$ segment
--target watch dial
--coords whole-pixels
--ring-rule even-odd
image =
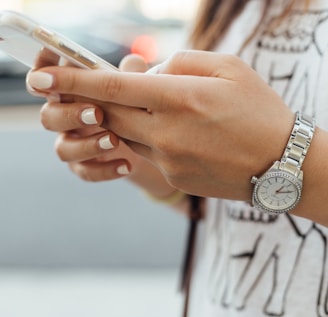
[[[290,177],[276,175],[267,176],[259,185],[257,192],[257,196],[259,203],[270,210],[274,210],[281,211],[292,208],[298,201],[300,196],[300,186],[295,181],[293,177],[289,176]]]

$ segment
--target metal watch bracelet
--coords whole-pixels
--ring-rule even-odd
[[[302,165],[312,140],[315,128],[315,120],[311,117],[296,111],[296,117],[294,126],[289,139],[284,153],[281,159],[280,164],[281,169],[290,173],[298,177]]]

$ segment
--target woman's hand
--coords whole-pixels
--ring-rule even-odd
[[[85,180],[94,182],[112,180],[125,176],[133,177],[138,170],[139,166],[143,160],[139,155],[134,152],[112,132],[100,127],[103,120],[103,113],[101,109],[95,105],[91,99],[81,98],[77,96],[65,95],[61,96],[61,101],[54,101],[56,94],[50,94],[48,103],[44,105],[41,111],[41,121],[46,128],[53,131],[60,132],[57,138],[55,146],[57,153],[61,160],[68,162],[70,169],[81,178]],[[135,56],[129,56],[123,60],[120,67],[122,71],[138,71],[143,72],[147,70],[147,66],[142,59]],[[47,62],[49,61],[48,52],[47,55]]]
[[[133,151],[113,133],[101,127],[103,119],[103,111],[96,105],[97,101],[79,96],[67,94],[51,93],[40,90],[36,90],[28,84],[27,88],[30,93],[48,98],[48,102],[43,107],[41,111],[41,121],[46,128],[59,133],[55,145],[58,156],[69,165],[70,169],[82,179],[95,182],[113,180],[123,176],[143,189],[153,196],[159,199],[168,197],[176,190],[168,185],[160,172],[150,163]],[[121,61],[120,70],[125,71],[144,72],[149,68],[139,56],[129,55]],[[44,50],[38,60],[36,67],[41,67],[49,64],[54,66],[58,65],[58,56]],[[183,203],[178,206],[184,209]]]
[[[101,181],[117,179],[123,176],[132,175],[138,170],[138,165],[143,159],[133,151],[113,133],[105,129],[100,127],[103,120],[103,113],[101,109],[95,105],[91,99],[66,94],[61,96],[58,93],[52,94],[42,91],[33,89],[29,84],[27,88],[30,93],[39,96],[46,97],[49,101],[41,108],[41,120],[44,126],[49,130],[59,132],[55,145],[56,151],[61,160],[67,162],[71,170],[81,178],[88,181]],[[131,55],[123,60],[120,67],[122,71],[138,71],[143,72],[147,70],[147,66],[141,58]],[[59,61],[58,56],[47,50],[42,52],[37,60],[36,68],[48,66],[56,66]]]
[[[33,88],[53,93],[77,95],[96,100],[104,112],[103,128],[110,130],[125,140],[134,151],[153,163],[157,167],[172,186],[192,194],[250,201],[252,187],[249,181],[253,175],[259,175],[272,165],[272,161],[280,159],[287,142],[294,120],[294,115],[286,106],[278,95],[249,67],[235,57],[206,52],[187,51],[178,53],[161,65],[157,70],[158,74],[146,74],[100,71],[90,71],[72,68],[50,67],[29,75],[28,81]]]

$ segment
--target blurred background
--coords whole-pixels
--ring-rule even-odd
[[[112,315],[120,317],[131,316],[180,316],[182,299],[178,291],[181,261],[183,257],[187,226],[186,220],[165,206],[150,201],[132,186],[123,180],[114,182],[92,184],[81,181],[56,157],[53,146],[55,135],[44,130],[39,123],[39,111],[43,100],[29,96],[25,90],[25,76],[27,68],[0,52],[0,306],[0,316],[13,317],[23,316],[100,317]],[[58,31],[117,66],[124,55],[131,53],[141,54],[150,64],[156,64],[178,49],[185,47],[188,28],[197,8],[198,0],[94,0],[90,1],[80,0],[0,0],[0,10],[16,10],[27,14],[45,26]]]

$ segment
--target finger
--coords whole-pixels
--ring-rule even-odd
[[[69,104],[72,103],[89,103],[94,104],[96,103],[101,104],[100,102],[94,99],[89,98],[82,96],[67,94],[63,94],[61,95],[60,96],[60,102],[63,103]]]
[[[66,132],[70,133],[73,137],[79,138],[80,137],[85,137],[102,133],[106,131],[107,132],[109,131],[99,127],[85,127],[85,128],[70,130]]]
[[[34,70],[44,67],[49,66],[54,66],[59,65],[60,61],[60,56],[46,48],[42,48],[36,58],[34,65]]]
[[[157,67],[157,72],[163,74],[186,75],[213,77],[217,77],[225,79],[236,79],[241,71],[242,68],[249,67],[237,57],[231,55],[219,54],[215,52],[209,52],[190,50],[178,51],[163,63]]]
[[[148,69],[148,67],[146,63],[142,57],[138,55],[132,54],[125,56],[122,60],[119,67],[120,70],[128,72],[139,72],[143,73],[147,71]]]
[[[64,66],[77,67],[76,65],[64,58],[44,47],[40,50],[39,54],[36,57],[33,70],[34,71],[40,68],[50,66]],[[34,96],[48,98],[48,100],[60,102],[61,98],[59,94],[49,94],[35,89],[30,86],[27,80],[26,81],[26,88],[29,93]]]
[[[40,68],[48,66],[54,66],[58,65],[60,57],[56,54],[48,49],[44,47],[39,51],[39,52],[36,57],[34,63],[33,71],[34,69],[34,71]],[[34,96],[47,98],[48,94],[41,91],[39,91],[30,86],[27,80],[26,81],[26,88],[29,93]],[[30,71],[27,76],[28,79],[28,76],[31,71]]]
[[[127,106],[116,105],[112,107],[108,107],[104,113],[104,118],[101,127],[107,130],[113,131],[115,133],[121,138],[127,139],[133,141],[147,145],[150,145],[151,139],[149,131],[153,131],[156,127],[154,125],[153,115],[144,110],[136,108],[127,107]]]
[[[97,162],[93,161],[78,163],[70,163],[69,165],[70,169],[82,179],[86,181],[96,182],[112,180],[120,178],[129,175],[130,171],[130,165],[126,160],[120,159],[121,160],[116,160],[108,162]]]
[[[133,151],[139,155],[143,157],[149,161],[153,163],[156,161],[154,155],[154,151],[149,147],[143,144],[138,143],[133,141],[124,139],[124,143]]]
[[[38,97],[47,98],[52,101],[59,102],[60,100],[61,99],[59,94],[55,93],[49,93],[42,91],[37,90],[30,86],[30,85],[27,80],[27,79],[31,71],[31,69],[27,74],[26,81],[25,83],[27,92],[32,95]]]
[[[67,94],[79,95],[102,101],[108,101],[133,107],[148,109],[150,106],[152,110],[161,107],[166,108],[168,100],[172,100],[172,96],[179,97],[182,89],[191,89],[186,81],[180,81],[176,77],[173,81],[171,77],[158,75],[98,70],[88,70],[65,67],[55,67],[51,68],[43,68],[41,72],[31,72],[28,77],[28,81],[31,86],[36,89]]]
[[[58,136],[55,143],[55,147],[57,154],[61,160],[66,162],[81,161],[85,161],[96,158],[98,156],[103,154],[108,151],[113,149],[118,146],[119,142],[118,138],[115,134],[107,132],[102,133],[85,137],[81,137],[77,138],[68,133],[63,133]]]
[[[87,127],[91,127],[100,126],[103,120],[103,111],[95,105],[89,104],[74,103],[70,104],[56,103],[45,103],[41,109],[40,115],[42,124],[46,129],[59,132],[80,129]]]

